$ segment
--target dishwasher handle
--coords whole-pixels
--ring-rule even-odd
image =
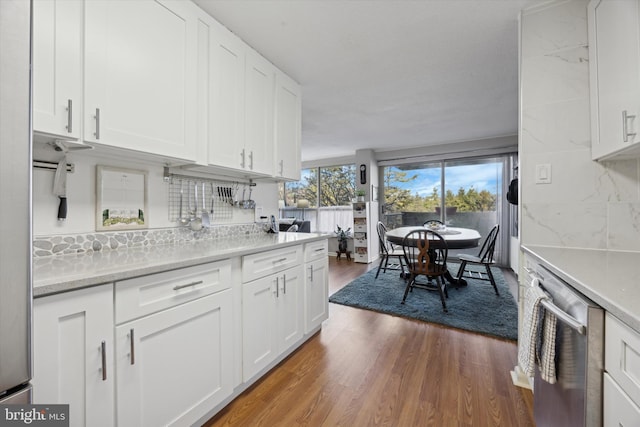
[[[539,302],[544,308],[556,316],[557,320],[558,319],[568,326],[573,329],[581,335],[585,335],[586,331],[586,326],[569,314],[565,312],[555,305],[551,300],[547,299],[543,299]]]

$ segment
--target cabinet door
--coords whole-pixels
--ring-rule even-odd
[[[281,354],[290,348],[303,337],[304,325],[304,282],[303,269],[300,264],[299,266],[285,271],[277,276],[277,281],[278,289],[276,301],[276,308],[278,319],[278,353]]]
[[[156,0],[116,1],[92,0],[86,2],[85,63],[85,121],[84,135],[86,140],[163,156],[192,160],[196,157],[197,114],[195,110],[197,103],[197,20],[193,3],[174,0]]]
[[[66,138],[79,138],[80,120],[82,108],[81,98],[82,92],[82,65],[81,60],[84,5],[82,1],[70,0],[36,0],[33,4],[33,125],[36,132],[62,136]]]
[[[629,147],[640,141],[640,44],[639,5],[638,1],[618,1],[605,0],[598,2],[591,2],[589,10],[590,71],[592,98],[592,155],[594,159],[602,158]]]
[[[233,359],[232,324],[232,290],[226,290],[116,327],[117,415],[118,425],[131,426],[191,425],[232,393],[232,368]]]
[[[276,76],[276,85],[275,138],[274,144],[276,149],[276,162],[275,166],[276,176],[282,178],[296,181],[300,180],[301,166],[300,148],[301,142],[301,93],[299,85],[291,79],[279,71]]]
[[[245,71],[245,169],[256,174],[273,175],[275,158],[274,147],[274,103],[275,67],[256,52],[247,47]]]
[[[603,384],[604,391],[603,408],[603,425],[606,427],[632,426],[638,425],[640,421],[640,409],[608,374],[605,372]]]
[[[243,284],[242,288],[243,332],[243,380],[247,381],[264,368],[278,356],[277,322],[276,311],[276,294],[277,290],[276,281],[276,275],[272,275]]]
[[[326,259],[317,260],[306,264],[305,281],[305,334],[318,326],[328,318],[328,260]]]
[[[245,52],[246,46],[239,38],[223,27],[214,24],[212,33],[210,74],[211,72],[211,110],[209,131],[210,135],[208,143],[208,164],[234,169],[243,169],[245,162],[242,156],[244,144],[244,112]]]
[[[50,404],[70,404],[70,426],[114,426],[114,392],[113,347],[113,295],[112,284],[36,299],[35,298],[33,316],[34,326],[33,355],[34,353],[33,403]]]

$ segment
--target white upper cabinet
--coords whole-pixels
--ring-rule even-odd
[[[626,1],[592,0],[588,6],[591,102],[592,156],[594,160],[640,156],[640,89],[640,9],[638,0]]]
[[[242,176],[296,180],[300,177],[301,96],[299,86],[253,49],[189,0],[34,0],[34,129],[39,135],[77,139],[103,147],[116,147],[171,160],[172,164],[215,172],[221,170]]]
[[[300,153],[301,139],[301,93],[300,86],[290,78],[281,72],[277,72],[276,77],[275,128],[275,144],[276,152],[275,177],[296,181],[300,180],[301,166],[301,157]]]
[[[274,169],[274,97],[276,68],[251,48],[247,48],[245,67],[245,137],[244,156],[243,160],[245,169],[252,172],[272,176]]]
[[[210,63],[211,99],[211,111],[209,123],[209,136],[207,146],[207,164],[239,172],[246,176],[274,176],[274,105],[276,68],[227,29],[216,23],[212,28]]]
[[[76,139],[80,137],[80,129],[82,113],[82,48],[84,3],[80,1],[72,0],[35,0],[33,6],[33,120],[34,130],[39,133]]]
[[[211,95],[210,133],[207,145],[207,158],[209,164],[232,169],[243,169],[242,151],[244,146],[244,97],[245,53],[246,45],[237,37],[229,31],[216,23],[212,28],[210,63]]]
[[[85,45],[85,96],[84,137],[87,141],[180,159],[194,161],[196,156],[198,26],[195,6],[190,2],[171,0],[155,0],[116,1],[92,0],[86,2]]]

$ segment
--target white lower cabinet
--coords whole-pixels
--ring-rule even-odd
[[[640,407],[633,402],[630,398],[611,377],[605,372],[603,381],[604,387],[603,424],[606,427],[633,426],[639,425],[640,421]]]
[[[232,393],[233,389],[232,367],[233,359],[232,323],[232,291],[229,289],[123,324],[116,327],[117,411],[118,426],[148,426],[191,425]]]
[[[243,284],[243,380],[248,381],[303,337],[303,272],[302,265]]]
[[[306,334],[316,329],[327,316],[327,240],[297,245],[245,255],[241,258],[228,259],[132,278],[117,282],[34,299],[34,403],[70,405],[70,426],[177,426],[194,425],[212,415],[213,411],[251,385],[259,376],[302,343]]]
[[[327,240],[310,243],[305,245],[305,286],[304,290],[305,296],[305,334],[310,332],[321,325],[322,322],[328,318],[328,244]]]
[[[109,284],[73,292],[35,299],[33,314],[34,330],[33,349],[33,403],[44,404],[69,404],[70,426],[114,426],[114,383],[115,373],[113,367],[113,285]]]
[[[603,415],[605,427],[614,426],[635,426],[640,425],[640,374],[640,334],[609,313],[607,313],[605,319],[605,351],[604,402]]]

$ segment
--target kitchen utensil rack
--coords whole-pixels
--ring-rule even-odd
[[[178,222],[180,210],[180,202],[182,198],[182,214],[186,215],[196,206],[196,217],[201,218],[202,202],[202,187],[204,182],[204,196],[206,209],[209,214],[211,223],[232,219],[234,209],[243,209],[242,198],[243,188],[247,189],[256,185],[251,181],[245,182],[216,179],[174,174],[168,174],[169,186],[169,200],[168,219],[172,222]],[[198,199],[194,204],[194,185],[197,186]],[[190,198],[193,206],[188,206]],[[213,213],[210,212],[213,200]],[[181,188],[183,190],[181,198]]]
[[[33,160],[33,167],[39,169],[50,170],[55,172],[57,168],[58,163],[56,162]],[[67,172],[72,173],[74,173],[75,167],[73,163],[67,163]]]

